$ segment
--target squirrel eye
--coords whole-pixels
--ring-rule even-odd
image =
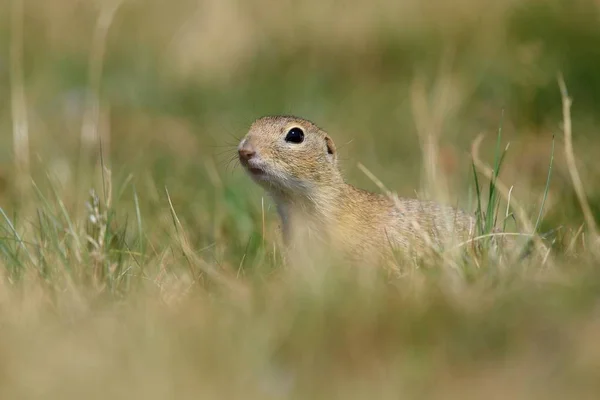
[[[284,141],[288,142],[298,144],[303,142],[304,138],[304,133],[301,128],[295,127],[291,129],[290,129],[287,134]]]

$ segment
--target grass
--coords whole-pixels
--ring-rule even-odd
[[[360,1],[329,9],[316,2],[270,6],[260,0],[237,8],[227,2],[147,2],[116,2],[99,8],[63,0],[48,6],[15,0],[10,7],[1,4],[0,41],[10,51],[5,64],[0,54],[0,85],[10,97],[0,108],[0,398],[245,398],[249,399],[312,398],[597,398],[600,389],[597,303],[600,293],[597,244],[598,194],[596,79],[589,78],[600,60],[594,46],[600,33],[592,18],[598,6],[584,0],[566,12],[561,2],[498,2],[491,8],[473,0],[458,1],[450,11],[440,2],[377,3],[382,7],[366,8]],[[284,265],[277,221],[272,205],[242,171],[228,163],[252,118],[270,113],[295,113],[312,119],[331,133],[339,149],[345,174],[353,184],[376,191],[387,190],[410,196],[418,189],[460,205],[469,202],[468,186],[474,186],[472,210],[479,218],[477,242],[487,249],[494,238],[520,231],[523,242],[533,241],[529,256],[515,261],[477,256],[458,261],[445,256],[432,263],[405,264],[399,277],[373,266],[354,268],[325,262],[300,270]],[[484,133],[497,128],[495,140],[484,140]],[[565,71],[557,88],[555,70]]]

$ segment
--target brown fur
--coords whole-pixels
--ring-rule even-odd
[[[282,223],[285,243],[289,246],[306,250],[306,239],[311,238],[340,250],[352,256],[364,259],[372,255],[390,254],[390,250],[397,249],[405,255],[420,253],[429,247],[440,248],[445,244],[445,240],[463,241],[471,237],[475,224],[474,218],[465,212],[430,201],[390,197],[361,190],[345,182],[338,166],[335,145],[327,133],[308,120],[291,116],[270,116],[260,118],[253,123],[238,148],[241,162],[252,178],[268,192],[276,203]],[[286,133],[293,127],[300,127],[304,132],[304,141],[298,144],[285,142]],[[252,153],[250,158],[243,156],[244,151]],[[253,169],[261,173],[252,173]]]

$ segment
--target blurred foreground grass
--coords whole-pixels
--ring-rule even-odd
[[[600,392],[600,334],[598,254],[576,198],[565,161],[560,97],[556,77],[562,71],[572,98],[575,153],[594,218],[600,217],[598,110],[600,87],[600,6],[594,1],[430,1],[321,3],[211,1],[37,2],[13,0],[0,4],[0,205],[0,267],[0,395],[4,398],[399,398],[596,398]],[[422,137],[437,137],[436,164],[453,202],[474,211],[469,146],[480,132],[486,132],[481,158],[493,164],[494,134],[503,113],[503,145],[511,141],[501,176],[534,222],[542,200],[553,134],[557,137],[554,166],[541,232],[559,228],[551,255],[512,265],[470,264],[459,270],[446,262],[426,268],[408,265],[402,278],[392,278],[369,266],[357,271],[325,264],[301,271],[288,270],[281,263],[276,216],[262,193],[229,161],[251,120],[263,114],[292,113],[312,119],[331,133],[340,150],[349,181],[376,191],[375,185],[355,167],[359,160],[389,187],[403,195],[434,195],[423,173]],[[15,170],[14,124],[19,104],[23,105],[29,140],[31,184]],[[23,27],[22,65],[13,63],[19,55],[18,30]],[[80,139],[92,132],[90,146]],[[17,6],[24,4],[22,20]]]

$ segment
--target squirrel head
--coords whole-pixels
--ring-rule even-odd
[[[282,193],[309,195],[312,189],[333,184],[342,179],[337,163],[337,152],[333,141],[327,133],[308,120],[291,116],[265,116],[254,121],[249,130],[238,146],[238,151],[240,162],[252,179],[269,191],[278,191]]]

